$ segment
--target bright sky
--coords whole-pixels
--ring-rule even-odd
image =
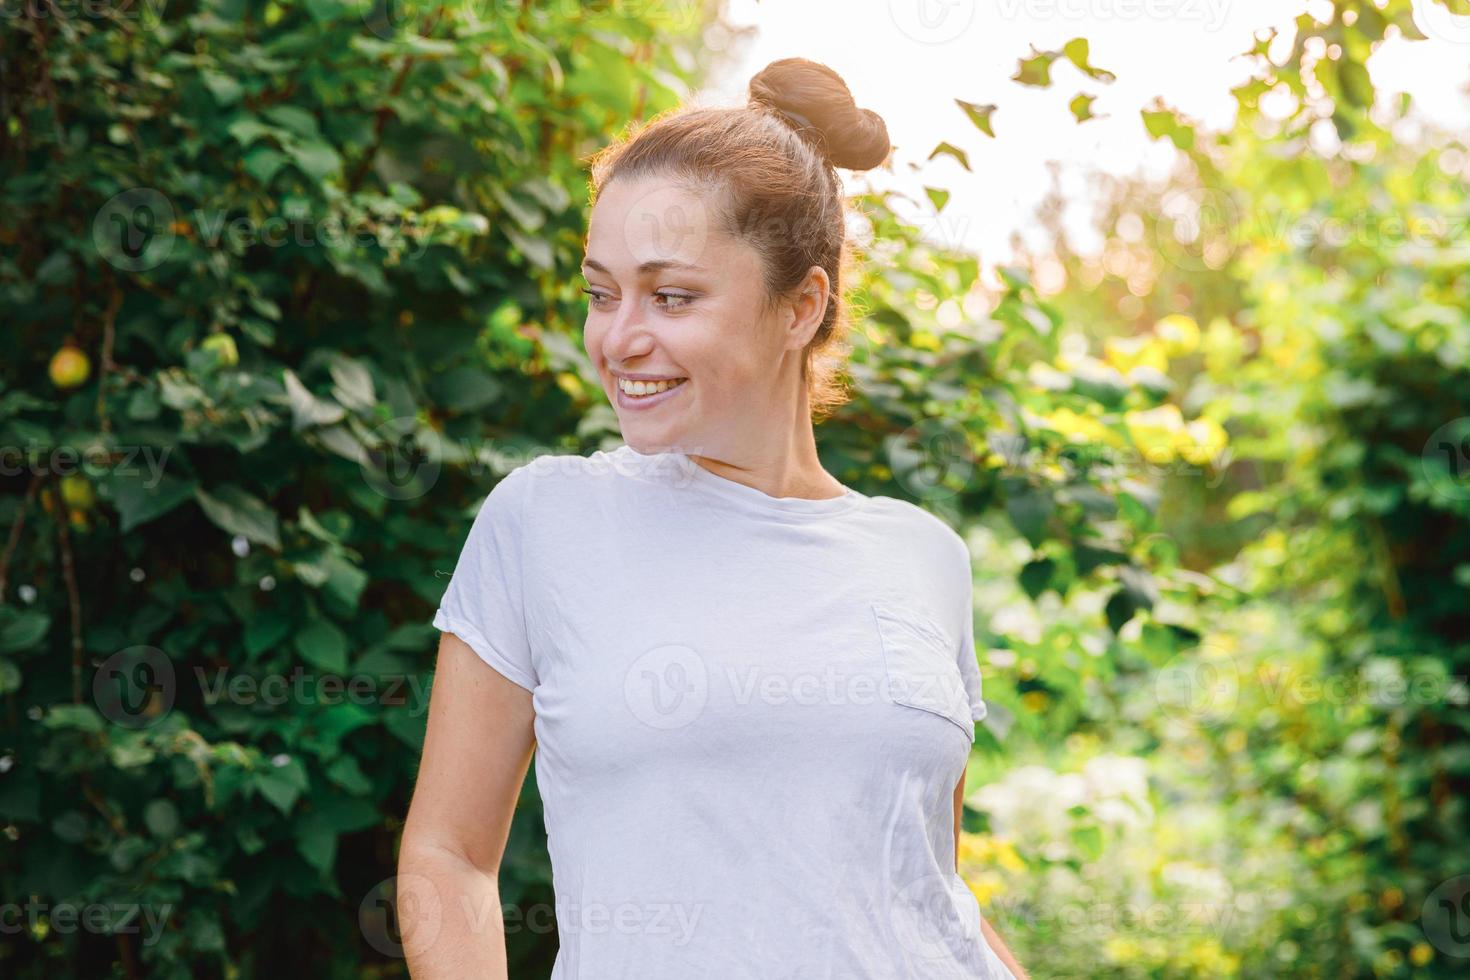
[[[1230,125],[1235,104],[1228,90],[1248,74],[1239,53],[1253,46],[1255,32],[1274,26],[1289,29],[1298,14],[1331,5],[1327,0],[729,0],[730,21],[755,27],[758,33],[741,48],[712,33],[705,42],[734,52],[735,60],[697,95],[706,104],[744,104],[749,78],[772,60],[797,55],[826,64],[844,77],[859,104],[884,116],[894,147],[894,172],[840,173],[854,190],[866,185],[898,188],[921,202],[907,217],[928,225],[926,235],[976,250],[987,264],[1007,258],[1011,232],[1034,236],[1033,210],[1050,185],[1047,160],[1061,165],[1068,233],[1081,249],[1097,245],[1087,226],[1091,207],[1084,175],[1092,168],[1163,176],[1169,171],[1174,149],[1149,139],[1137,112],[1156,97],[1215,128]],[[1368,67],[1380,90],[1411,92],[1425,117],[1445,126],[1470,131],[1470,17],[1456,19],[1430,0],[1416,0],[1428,42],[1390,41],[1375,54]],[[1091,39],[1092,63],[1118,75],[1111,85],[1092,81],[1063,61],[1054,64],[1052,89],[1027,88],[1008,80],[1032,45],[1051,50],[1078,35]],[[974,128],[955,100],[1000,105],[992,119],[996,140]],[[1093,112],[1102,117],[1077,126],[1067,105],[1078,92],[1096,94]],[[924,160],[942,140],[966,150],[974,172],[968,173],[950,156]],[[953,192],[945,211],[934,219],[922,188],[928,184]]]

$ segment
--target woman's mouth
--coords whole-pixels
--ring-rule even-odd
[[[651,407],[669,398],[687,382],[688,378],[673,378],[653,380],[632,380],[617,377],[618,402],[621,407],[638,408]]]

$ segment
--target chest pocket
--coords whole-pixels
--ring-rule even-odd
[[[957,649],[943,631],[920,613],[874,602],[871,608],[881,642],[888,699],[894,703],[930,712],[953,722],[973,741],[974,727],[968,697],[957,661]]]

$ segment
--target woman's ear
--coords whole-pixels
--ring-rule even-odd
[[[830,281],[825,271],[819,266],[813,266],[790,303],[792,315],[788,328],[788,346],[793,349],[804,349],[811,341],[820,327],[830,300]]]

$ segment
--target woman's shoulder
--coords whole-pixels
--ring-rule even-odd
[[[884,496],[870,496],[868,510],[904,529],[904,539],[931,546],[938,552],[960,554],[967,563],[969,559],[969,547],[963,536],[945,520],[922,506],[909,500]]]
[[[514,467],[501,478],[495,489],[527,517],[556,519],[558,515],[569,516],[579,507],[584,507],[603,497],[626,477],[652,479],[654,458],[637,455],[623,445],[616,450],[598,450],[588,455],[572,453],[540,453]]]
[[[506,476],[527,483],[533,482],[549,484],[586,484],[613,475],[642,475],[648,472],[657,458],[636,453],[624,445],[612,450],[597,450],[588,455],[550,452],[538,454],[515,468]]]

